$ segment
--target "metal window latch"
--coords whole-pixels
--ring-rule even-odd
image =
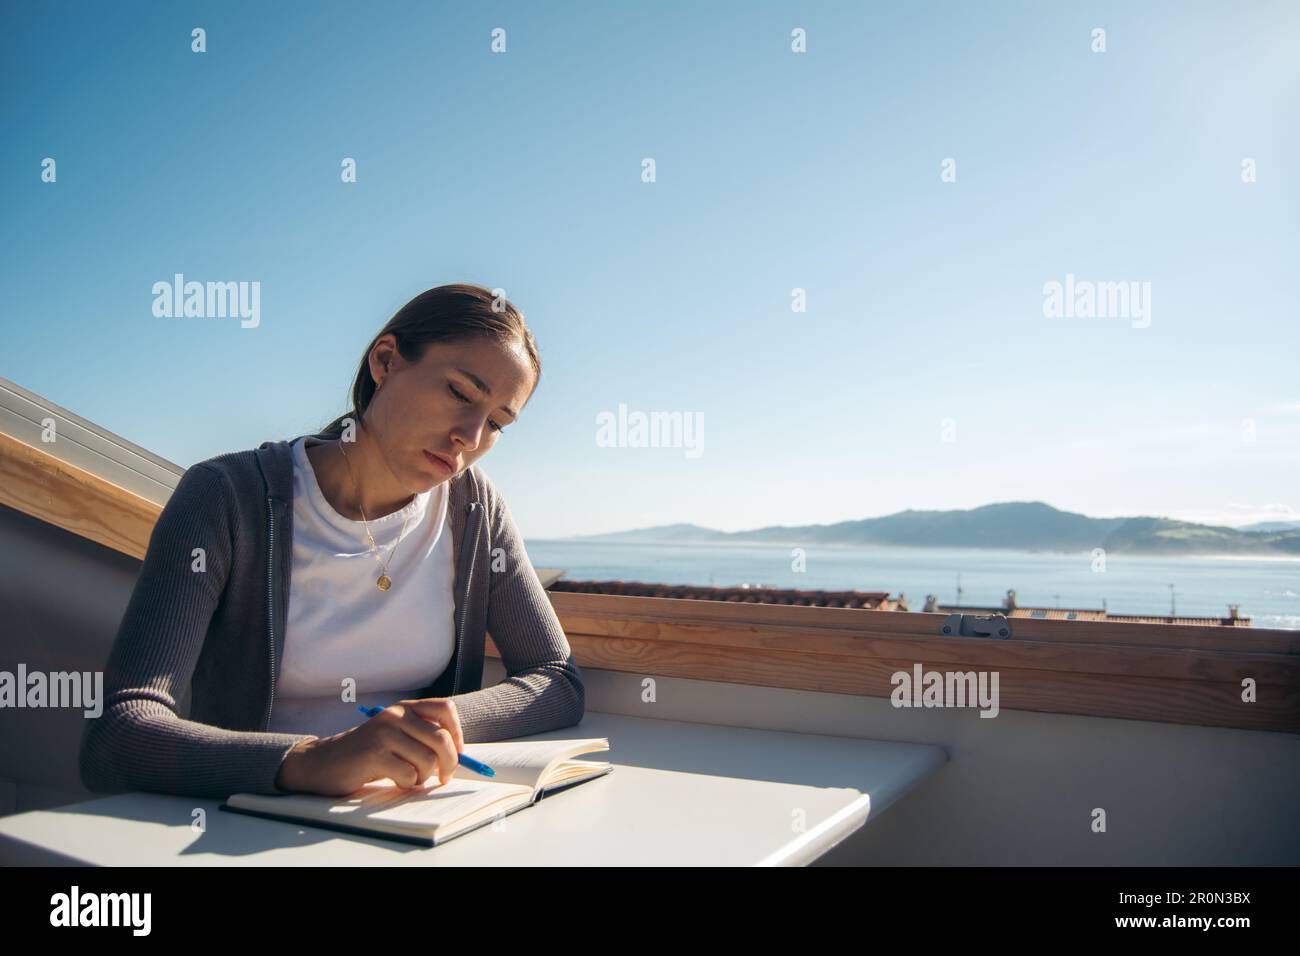
[[[940,628],[940,634],[952,636],[967,636],[1006,639],[1011,636],[1011,627],[1005,616],[1000,614],[983,615],[954,613],[947,616]]]

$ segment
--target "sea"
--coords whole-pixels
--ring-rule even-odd
[[[1015,589],[1018,606],[1100,609],[1104,605],[1111,614],[1169,615],[1194,616],[1227,617],[1229,604],[1237,604],[1241,615],[1250,617],[1255,628],[1300,629],[1300,558],[1106,556],[1104,567],[1096,567],[1090,551],[1071,554],[1001,550],[848,546],[805,547],[800,571],[793,546],[770,543],[667,543],[529,539],[526,548],[534,567],[562,569],[570,580],[616,580],[729,587],[744,585],[784,588],[875,591],[906,595],[911,610],[920,610],[931,593],[942,603],[1000,606],[1008,589]]]

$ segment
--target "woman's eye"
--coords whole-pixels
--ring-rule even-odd
[[[458,399],[464,403],[471,403],[471,400],[458,391],[453,385],[449,384],[448,386],[450,390]],[[504,427],[497,424],[493,420],[489,419],[489,424],[495,432],[504,432]]]

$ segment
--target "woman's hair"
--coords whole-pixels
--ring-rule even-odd
[[[401,308],[372,339],[364,351],[351,390],[351,409],[326,426],[321,433],[333,439],[342,436],[345,419],[361,420],[377,388],[369,368],[369,355],[378,339],[387,334],[395,336],[398,352],[406,362],[417,363],[423,358],[428,345],[437,342],[450,344],[478,337],[493,338],[504,342],[521,340],[535,372],[534,391],[542,373],[535,339],[518,309],[504,297],[496,298],[488,289],[472,284],[447,284],[420,293]]]

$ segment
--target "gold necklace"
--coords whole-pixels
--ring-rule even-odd
[[[370,532],[364,510],[360,504],[360,497],[348,457],[343,448],[343,442],[340,438],[339,447],[344,457],[354,489],[358,496],[358,507],[362,514],[362,518],[371,550],[377,560],[382,560],[377,546]],[[391,586],[391,579],[387,573],[388,566],[405,531],[410,515],[408,514],[399,533],[398,538],[389,553],[388,561],[383,562],[380,574],[376,582],[377,587],[382,591],[387,591]]]

